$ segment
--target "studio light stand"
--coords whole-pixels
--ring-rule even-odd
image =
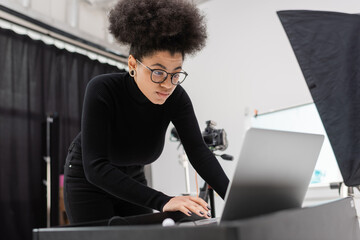
[[[47,208],[47,218],[46,216],[47,222],[47,227],[51,226],[51,199],[51,160],[50,145],[51,129],[51,125],[53,122],[53,117],[49,114],[46,119],[46,154],[43,158],[46,163],[46,180],[44,180],[44,184],[46,185],[46,190]]]
[[[59,224],[59,212],[58,208],[59,202],[59,179],[58,154],[58,148],[59,126],[59,117],[57,113],[53,113],[51,114],[47,114],[44,128],[45,135],[44,140],[45,140],[44,153],[43,159],[46,165],[46,177],[43,181],[43,183],[46,187],[46,226],[49,227],[54,226]]]
[[[183,166],[185,174],[185,181],[186,191],[184,195],[190,196],[189,195],[191,194],[190,185],[189,168],[189,161],[187,156],[184,150],[183,150],[182,154],[179,155],[179,163]]]

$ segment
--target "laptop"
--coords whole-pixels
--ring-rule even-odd
[[[282,210],[301,207],[313,173],[324,139],[324,135],[293,132],[252,128],[250,128],[246,133],[233,179],[230,183],[225,198],[225,203],[222,215],[220,219],[207,219],[196,221],[195,225],[224,222],[249,218],[271,213]]]

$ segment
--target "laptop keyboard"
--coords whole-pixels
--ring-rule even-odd
[[[184,222],[178,223],[179,226],[193,226],[210,225],[218,225],[220,220],[220,218],[210,218],[208,219],[202,219],[194,221]]]

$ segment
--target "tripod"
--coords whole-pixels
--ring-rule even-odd
[[[209,185],[206,181],[201,189],[200,187],[200,192],[199,197],[203,199],[205,202],[209,202],[211,210],[211,216],[214,217],[215,217],[215,204],[214,195],[214,191],[210,185]]]
[[[200,192],[199,197],[203,199],[204,201],[209,202],[211,210],[211,215],[212,217],[216,217],[215,214],[215,206],[214,191],[212,187],[211,187],[206,181],[201,189],[200,187]],[[222,159],[226,160],[231,161],[233,160],[233,156],[226,154],[218,155],[214,153],[214,151],[211,152],[216,156],[220,156]]]
[[[233,156],[225,154],[219,155],[214,153],[215,149],[216,150],[224,151],[227,147],[226,134],[224,130],[217,130],[213,128],[216,124],[211,121],[207,121],[207,127],[204,133],[203,132],[203,137],[205,142],[208,146],[211,152],[216,156],[220,156],[222,159],[231,161],[233,160]],[[201,189],[200,187],[200,192],[199,197],[210,204],[211,212],[212,217],[215,217],[215,208],[214,195],[214,191],[210,185],[206,181]],[[186,192],[188,192],[184,195],[190,195],[190,185],[189,176],[188,159],[184,150],[183,153],[179,156],[179,160],[180,164],[184,167],[185,172]],[[174,127],[171,132],[170,140],[174,142],[180,141],[178,148],[182,145],[178,133]]]

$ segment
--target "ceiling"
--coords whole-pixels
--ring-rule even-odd
[[[95,7],[106,9],[108,9],[112,7],[115,3],[119,1],[120,0],[83,0],[86,2]],[[197,5],[201,4],[205,2],[210,1],[211,0],[186,0],[195,3]]]

